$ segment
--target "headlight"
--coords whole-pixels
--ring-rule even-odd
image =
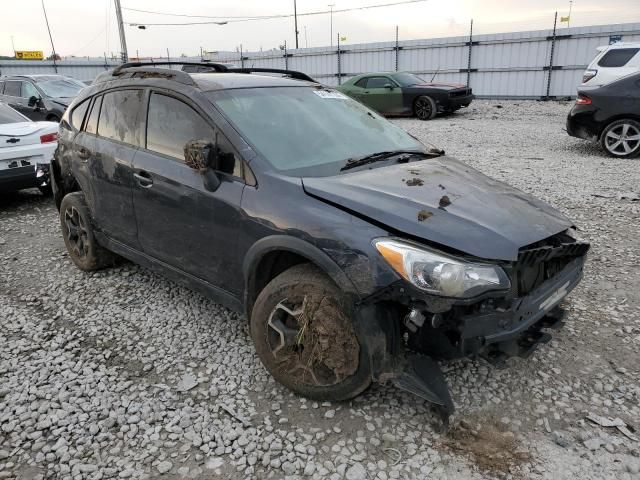
[[[417,287],[429,293],[441,296],[461,298],[470,298],[487,291],[510,289],[510,281],[503,269],[495,265],[466,262],[437,252],[424,249],[396,240],[380,239],[374,241],[375,247],[395,271],[408,281]]]

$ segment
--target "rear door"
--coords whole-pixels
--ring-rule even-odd
[[[141,89],[123,89],[109,91],[95,98],[82,132],[76,136],[74,143],[77,169],[83,170],[83,178],[87,178],[84,190],[92,215],[100,230],[110,238],[131,248],[139,250],[135,217],[132,198],[132,165],[134,156],[144,136],[145,91]]]
[[[133,198],[138,228],[138,237],[144,252],[178,270],[186,272],[228,292],[239,295],[242,277],[237,270],[236,248],[240,214],[240,203],[244,184],[240,157],[200,110],[186,98],[153,91],[150,95],[147,118],[146,148],[141,148],[134,158],[134,177]],[[226,157],[227,172],[218,172],[222,182],[215,192],[205,189],[202,174],[184,164],[184,147],[189,140],[203,140],[216,144],[221,155]]]
[[[402,90],[394,80],[386,76],[373,76],[367,78],[366,86],[361,94],[361,101],[378,112],[384,114],[396,114],[402,112]]]

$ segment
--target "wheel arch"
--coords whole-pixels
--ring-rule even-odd
[[[64,171],[58,160],[54,157],[50,162],[51,178],[51,182],[54,199],[57,208],[59,211],[62,200],[66,194],[78,191],[82,191],[80,185],[69,168]]]
[[[244,296],[244,308],[247,319],[249,319],[256,299],[264,287],[276,276],[292,266],[302,263],[312,263],[330,277],[343,292],[358,296],[355,286],[338,265],[325,253],[317,247],[299,238],[283,235],[272,235],[264,238],[256,242],[248,251],[243,262],[243,271],[245,283]]]
[[[607,120],[603,122],[599,132],[598,133],[598,140],[602,139],[602,135],[609,125],[610,125],[614,122],[621,120],[630,119],[640,123],[640,115],[632,113],[626,113],[624,114],[618,114],[611,117],[607,118]]]

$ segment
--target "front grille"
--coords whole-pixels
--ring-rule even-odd
[[[518,296],[525,296],[546,281],[552,278],[563,269],[574,259],[585,255],[591,246],[587,243],[578,241],[562,233],[521,249],[514,270]]]
[[[449,92],[449,96],[450,98],[461,97],[469,95],[471,95],[472,90],[468,88],[463,88],[465,89],[460,89],[454,90]]]

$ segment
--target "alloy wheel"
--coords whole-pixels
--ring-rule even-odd
[[[609,152],[617,156],[626,156],[635,152],[640,146],[640,131],[633,125],[626,123],[621,123],[608,131],[605,136],[605,146]]]
[[[67,237],[72,251],[80,258],[84,258],[87,256],[89,249],[89,242],[88,233],[83,218],[75,207],[70,207],[65,212],[64,220],[67,231]]]
[[[432,111],[432,107],[431,103],[428,99],[424,98],[419,98],[416,102],[416,116],[421,119],[427,119],[431,117]]]
[[[268,345],[279,369],[296,382],[316,387],[323,387],[335,385],[354,373],[357,368],[359,352],[358,342],[352,329],[348,328],[344,319],[326,296],[317,301],[308,295],[299,301],[284,299],[275,306],[268,319],[267,338]]]

